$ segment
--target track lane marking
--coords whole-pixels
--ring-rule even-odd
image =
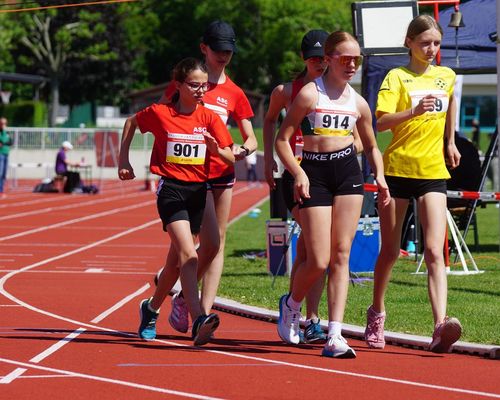
[[[5,363],[27,368],[27,369],[31,368],[54,373],[98,381],[126,386],[139,389],[184,397],[205,400],[224,400],[220,398],[207,396],[181,391],[172,390],[148,385],[109,378],[66,370],[46,367],[35,364],[26,363],[4,358],[0,358],[0,361]]]
[[[123,199],[123,195],[114,196],[103,198],[87,201],[77,203],[69,204],[58,206],[47,207],[43,209],[22,212],[10,214],[4,216],[0,216],[0,221],[19,218],[28,216],[33,215],[40,215],[40,214],[71,209],[97,205],[103,203],[110,202],[119,199]],[[134,194],[127,196],[131,198],[136,197],[144,197],[144,194]]]
[[[5,241],[11,239],[49,230],[76,223],[89,220],[107,216],[118,213],[124,211],[128,211],[146,206],[155,202],[152,199],[147,201],[143,202],[129,206],[119,208],[85,216],[83,217],[77,218],[46,226],[33,229],[2,237],[0,237],[0,241]]]
[[[411,381],[380,376],[357,373],[293,363],[282,361],[220,351],[200,348],[198,347],[199,350],[226,356],[233,357],[291,367],[336,374],[372,380],[382,381],[437,390],[468,394],[485,397],[496,398],[500,398],[500,394],[457,388]],[[0,292],[13,301],[31,310],[48,316],[75,324],[103,331],[121,334],[125,336],[132,337],[136,336],[127,332],[123,332],[113,329],[84,323],[51,313],[47,311],[39,309],[26,303],[7,292],[4,288],[5,281],[14,275],[58,259],[72,255],[122,236],[126,235],[128,231],[125,231],[118,234],[75,250],[60,255],[20,269],[9,274],[0,279]],[[156,339],[155,342],[162,343],[174,346],[190,348],[191,346],[179,343],[163,340]],[[144,225],[151,225],[159,220],[155,220],[132,229],[133,230],[143,229]],[[5,359],[0,359],[0,361],[8,362]],[[23,366],[23,362],[16,365]],[[10,363],[17,363],[14,360]],[[33,366],[40,368],[39,366]]]

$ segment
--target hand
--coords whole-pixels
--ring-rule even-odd
[[[425,112],[432,111],[434,110],[436,98],[433,95],[429,94],[421,99],[415,108],[414,107],[413,114],[416,115],[421,115],[425,113]]]
[[[135,178],[134,170],[133,169],[129,162],[123,162],[125,163],[120,163],[118,171],[118,175],[120,180],[130,180]]]
[[[215,138],[209,133],[208,132],[204,132],[203,135],[205,139],[205,142],[209,151],[214,154],[218,154],[219,145]]]
[[[273,159],[270,161],[265,161],[265,169],[264,167],[265,178],[271,190],[275,190],[276,188],[276,184],[274,178],[274,172],[278,172],[278,166],[275,160]]]
[[[243,160],[246,156],[246,150],[240,147],[233,147],[233,152],[236,161],[241,160]]]
[[[446,162],[447,166],[451,169],[458,167],[459,163],[460,163],[461,155],[458,150],[455,144],[456,143],[452,143],[447,145],[447,153]]]
[[[383,208],[390,204],[391,198],[391,197],[389,189],[385,180],[386,179],[382,177],[382,178],[376,180],[377,185],[378,189],[378,203],[381,208]]]
[[[302,169],[301,172],[295,176],[294,191],[294,201],[302,205],[304,199],[310,199],[309,188],[309,184],[310,186],[309,180],[307,176]]]

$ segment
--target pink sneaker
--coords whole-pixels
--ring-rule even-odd
[[[173,329],[179,332],[184,333],[188,332],[189,324],[188,309],[183,297],[177,293],[172,297],[171,304],[172,308],[168,320]]]
[[[373,306],[370,306],[367,311],[367,323],[364,336],[366,341],[367,345],[371,348],[383,349],[385,347],[384,330],[384,324],[386,315],[385,311],[380,315],[373,310]]]
[[[448,353],[455,342],[460,338],[462,331],[462,327],[458,319],[446,317],[443,322],[436,325],[434,331],[431,344],[430,343],[429,350],[435,353]]]

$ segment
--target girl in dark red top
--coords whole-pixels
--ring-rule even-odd
[[[163,223],[163,229],[169,233],[172,243],[178,255],[178,263],[166,267],[174,270],[178,268],[188,309],[193,321],[192,335],[195,345],[206,344],[219,324],[219,317],[215,314],[207,314],[202,311],[198,295],[197,280],[198,259],[195,247],[195,238],[199,232],[205,204],[206,192],[206,185],[209,175],[209,155],[217,156],[230,166],[235,160],[232,150],[232,140],[226,127],[216,114],[202,105],[203,95],[208,86],[208,74],[204,65],[196,59],[188,58],[181,61],[173,70],[173,79],[177,90],[170,104],[155,104],[128,118],[124,127],[119,158],[119,177],[123,180],[133,179],[135,175],[129,161],[129,147],[138,126],[142,133],[152,132],[155,138],[151,157],[150,168],[151,172],[162,176],[157,192],[158,198],[157,203],[158,211]],[[156,336],[156,322],[165,291],[169,292],[175,282],[169,288],[164,285],[157,287],[154,296],[141,302],[141,322],[139,328],[139,336],[146,340],[153,340]]]

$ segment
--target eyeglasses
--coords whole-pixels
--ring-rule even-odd
[[[363,56],[361,55],[357,56],[339,55],[332,55],[331,57],[339,60],[340,63],[346,67],[350,66],[353,61],[354,63],[355,68],[359,68],[362,65],[363,61]]]
[[[199,83],[201,82],[191,82],[185,81],[184,83],[190,88],[194,91],[197,91],[201,89],[201,90],[206,91],[210,88],[210,84],[207,82]]]

